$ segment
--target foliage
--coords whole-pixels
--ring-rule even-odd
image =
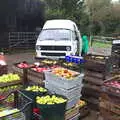
[[[50,19],[70,19],[74,21],[76,23],[83,34],[85,33],[87,34],[98,35],[96,34],[102,35],[116,33],[120,33],[120,3],[113,4],[110,0],[12,0],[12,2],[9,0],[3,0],[5,1],[1,1],[0,8],[0,16],[1,14],[0,25],[1,31],[9,26],[9,24],[14,26],[14,24],[16,24],[18,28],[22,26],[27,27],[27,30],[29,30],[29,27],[42,26],[45,20]]]
[[[52,1],[48,0],[44,0],[46,4],[46,19],[69,19],[75,21],[73,22],[77,22],[76,23],[81,30],[82,33],[87,33],[88,31],[87,27],[89,23],[88,15],[84,12],[85,10],[84,1],[80,2],[80,0],[50,0]]]
[[[101,34],[99,35],[111,34],[115,32],[116,32],[120,33],[120,30],[118,26],[120,26],[120,5],[119,3],[115,4],[111,3],[111,0],[86,0],[87,7],[90,18],[90,22],[92,26],[91,30],[92,32],[92,34]]]
[[[114,32],[115,32],[119,33],[120,31],[120,10],[120,4],[112,4],[111,0],[50,0],[43,0],[45,1],[47,6],[46,13],[46,19],[58,19],[56,18],[70,19],[76,22],[82,33],[97,35],[97,34],[101,35],[110,34]]]
[[[97,41],[93,41],[92,47],[101,48],[111,48],[112,44],[111,43],[101,42]]]

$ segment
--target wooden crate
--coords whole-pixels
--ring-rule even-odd
[[[90,111],[87,105],[83,106],[85,107],[80,108],[79,113],[80,111],[80,119],[87,116],[88,115]]]
[[[30,64],[26,62],[29,66],[28,68],[19,68],[17,65],[21,63],[20,62],[18,63],[14,63],[12,67],[14,73],[16,73],[20,75],[21,76],[23,76],[24,72],[25,69],[27,70],[35,66],[35,65]]]
[[[111,60],[110,56],[102,56],[98,55],[88,54],[89,55],[85,56],[85,62],[86,60],[85,65],[85,69],[88,70],[99,72],[101,72],[105,74],[108,72],[110,72],[111,68],[110,70],[111,64]],[[100,59],[100,57],[102,58],[104,59]]]
[[[103,108],[100,108],[100,113],[103,118],[103,120],[120,120],[120,116],[115,114],[114,113],[107,110]]]
[[[98,90],[97,93],[95,89],[91,89],[90,87],[84,86],[82,89],[82,95],[83,97],[86,96],[92,97],[90,96],[97,98],[97,100],[100,96],[100,92]]]
[[[0,87],[4,87],[9,86],[20,84],[22,83],[22,80],[18,80],[16,81],[4,83],[0,83]]]
[[[90,109],[98,111],[99,109],[99,99],[97,99],[91,96],[87,97],[89,96],[85,96],[83,97],[82,95],[82,99],[88,102],[87,103],[88,108],[90,108]]]
[[[0,76],[4,74],[7,74],[8,70],[8,66],[6,65],[0,65]]]
[[[79,112],[80,106],[76,106],[66,111],[65,116],[65,120],[68,120],[74,116],[78,114],[79,114]]]
[[[105,81],[104,82],[102,86],[102,91],[112,95],[117,96],[120,98],[120,89],[106,84],[107,83],[114,81],[120,81],[120,75],[112,77],[109,79],[108,79]]]
[[[119,97],[115,97],[107,94],[106,93],[102,93],[100,99],[100,108],[102,108],[106,109],[106,110],[114,113],[120,116],[120,101]]]
[[[104,72],[99,72],[88,70],[86,70],[84,71],[85,75],[85,80],[87,76],[87,80],[88,78],[97,79],[99,81],[103,81],[109,78],[110,76],[111,78],[111,74],[109,73],[104,74],[106,73]],[[94,81],[96,81],[95,79]]]
[[[30,68],[27,72],[27,76],[28,82],[31,81],[35,83],[42,84],[40,85],[44,84],[43,81],[44,79],[45,81],[45,77],[43,72],[37,72],[31,69]]]

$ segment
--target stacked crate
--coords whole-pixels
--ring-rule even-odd
[[[111,66],[111,61],[109,56],[103,56],[90,54],[85,57],[85,64],[84,68],[85,68],[84,74],[85,72],[84,82],[84,86],[82,90],[82,95],[85,100],[87,100],[90,106],[91,107],[97,109],[98,109],[99,102],[99,98],[101,91],[101,86],[105,79],[106,79],[110,76]]]
[[[118,71],[119,71],[120,67],[120,40],[113,40],[112,47],[111,57],[112,63],[112,68],[115,72]]]
[[[108,80],[106,80],[102,86],[102,91],[103,91],[100,97],[100,110],[101,114],[104,119],[105,120],[120,120],[120,76],[117,76],[113,77]]]
[[[69,109],[75,105],[80,98],[81,96],[81,91],[83,86],[82,81],[84,74],[80,74],[76,77],[73,78],[73,80],[67,80],[66,78],[60,77],[56,75],[51,72],[47,72],[46,70],[45,75],[45,86],[50,92],[65,96],[67,98],[68,98],[67,110],[68,109]]]
[[[47,72],[46,70],[45,75],[45,88],[47,88],[51,93],[55,93],[56,94],[65,96],[68,100],[66,108],[66,110],[68,110],[74,107],[75,107],[75,106],[80,99],[81,95],[81,91],[83,86],[82,82],[84,74],[80,74],[72,79],[68,80],[70,79],[67,80],[67,78],[61,77],[56,75],[51,72]],[[79,113],[78,110],[79,109],[78,107],[76,111]],[[75,112],[74,109],[73,112]],[[76,114],[78,115],[77,112]]]

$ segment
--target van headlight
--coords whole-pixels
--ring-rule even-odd
[[[67,46],[66,49],[68,51],[72,50],[71,49],[71,46]]]
[[[41,46],[40,45],[36,45],[36,50],[41,50]]]

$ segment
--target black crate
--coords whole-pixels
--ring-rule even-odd
[[[32,100],[19,91],[15,91],[13,92],[12,92],[7,96],[1,99],[0,100],[0,106],[2,106],[2,108],[12,109],[17,108],[19,111],[12,113],[2,117],[0,117],[0,119],[8,119],[9,117],[9,120],[12,120],[16,118],[14,117],[19,117],[17,118],[16,119],[16,120],[20,120],[18,118],[21,117],[23,118],[21,120],[32,120]]]

